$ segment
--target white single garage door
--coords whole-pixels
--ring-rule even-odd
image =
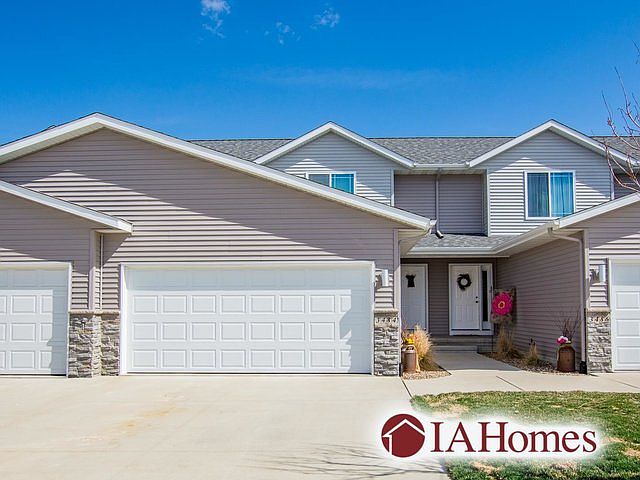
[[[223,266],[125,267],[126,311],[126,364],[128,372],[276,372],[367,373],[371,371],[373,293],[372,264],[368,262],[345,262],[328,264],[261,264]]]
[[[613,262],[611,268],[611,284],[612,334],[613,368],[617,370],[640,370],[640,263],[633,263]]]
[[[66,374],[68,312],[69,308],[68,266],[56,264],[49,266],[44,264],[37,266],[0,266],[0,374]]]

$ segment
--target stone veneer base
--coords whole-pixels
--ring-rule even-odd
[[[586,330],[587,344],[587,371],[590,373],[612,372],[612,355],[611,332],[611,318],[610,311],[606,310],[594,310],[587,310]]]
[[[112,311],[73,310],[69,313],[68,358],[68,376],[73,378],[78,377],[90,377],[102,375],[119,375],[120,339],[120,311]]]
[[[397,309],[375,309],[374,314],[374,374],[381,376],[398,376],[400,372],[399,368],[400,362],[400,350],[401,346],[399,317]]]

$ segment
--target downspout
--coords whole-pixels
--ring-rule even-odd
[[[440,192],[439,194],[440,188],[440,172],[439,170],[436,174],[435,183],[435,213],[436,221],[439,221],[440,215]],[[437,228],[437,231],[439,231],[439,228]]]
[[[586,361],[586,317],[585,300],[586,296],[585,283],[585,277],[588,270],[586,267],[586,262],[587,260],[584,249],[584,244],[581,238],[576,238],[565,236],[555,234],[551,226],[548,230],[549,236],[560,240],[566,240],[579,244],[580,263],[580,271],[579,286],[581,294],[580,297],[580,312],[581,320],[580,324],[581,334],[581,365]]]

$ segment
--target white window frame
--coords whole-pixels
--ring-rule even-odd
[[[335,174],[341,175],[339,174],[353,175],[353,181],[354,189],[353,194],[356,194],[357,190],[357,175],[355,171],[307,171],[304,175],[305,178],[311,181],[310,175],[330,175],[330,183],[329,188],[336,188],[331,186],[331,176]],[[344,192],[347,193],[352,193],[350,192]],[[339,190],[342,191],[344,190]]]
[[[548,190],[549,212],[551,213],[552,210],[551,205],[552,201],[551,194],[551,184],[550,177],[552,173],[568,173],[572,175],[573,213],[576,213],[576,173],[572,170],[550,170],[538,171],[533,170],[524,172],[524,196],[525,216],[525,220],[552,220],[558,218],[557,216],[537,217],[531,216],[529,215],[528,194],[528,174],[546,174],[548,178]]]

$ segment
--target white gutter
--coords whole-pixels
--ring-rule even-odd
[[[585,302],[586,292],[585,287],[586,267],[586,261],[587,261],[584,250],[584,244],[582,239],[559,235],[555,233],[551,226],[548,230],[549,236],[560,240],[570,241],[579,244],[579,249],[580,259],[579,264],[581,265],[579,274],[580,302],[580,312],[581,320],[580,324],[581,336],[581,362],[586,362],[586,319]]]

